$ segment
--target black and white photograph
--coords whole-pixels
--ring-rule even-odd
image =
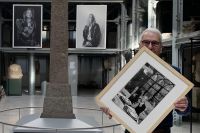
[[[38,5],[22,4],[14,4],[13,7],[13,43],[13,48],[42,48],[42,35],[41,37],[42,29],[42,5]]]
[[[154,68],[148,63],[146,63],[140,70],[114,98],[111,100],[139,124],[143,121],[146,117],[158,104],[171,90],[174,86],[174,83],[173,83]]]
[[[105,49],[106,47],[106,22],[107,10],[107,6],[105,5],[77,5],[77,9],[76,32],[76,48],[98,49]]]
[[[151,133],[160,123],[174,108],[174,102],[186,95],[190,91],[194,85],[187,79],[178,72],[170,65],[164,61],[150,50],[146,47],[142,47],[137,53],[107,85],[96,97],[97,104],[101,107],[106,107],[110,109],[110,113],[117,122],[120,123],[127,129],[131,132],[140,133]]]

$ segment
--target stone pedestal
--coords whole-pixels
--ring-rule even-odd
[[[50,118],[39,118],[35,115],[30,115],[24,117],[17,122],[18,125],[30,127],[34,127],[34,128],[16,127],[13,129],[13,133],[103,133],[103,131],[102,130],[93,128],[94,127],[78,119],[68,119]],[[88,128],[90,129],[87,129]],[[66,129],[68,130],[65,130]]]

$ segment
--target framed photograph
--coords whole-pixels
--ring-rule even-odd
[[[193,84],[168,64],[148,49],[149,48],[144,47],[135,55],[135,57],[127,63],[124,67],[109,83],[96,97],[97,104],[102,107],[107,107],[110,109],[111,113],[117,122],[121,123],[127,129],[131,132],[140,133],[151,133],[168,114],[173,110],[175,101],[184,96],[190,91],[193,86]]]
[[[77,17],[76,24],[76,48],[99,49],[105,49],[106,47],[106,29],[107,9],[107,5],[77,5],[77,14],[76,19]]]
[[[42,23],[43,17],[42,9],[42,5],[38,5],[22,4],[13,4],[13,39],[12,44],[13,48],[42,48],[42,34],[41,36],[42,30]]]

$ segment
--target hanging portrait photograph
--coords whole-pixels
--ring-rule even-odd
[[[13,4],[13,40],[12,42],[13,48],[42,48],[42,35],[41,37],[42,29],[42,9],[42,5],[38,5],[22,4]]]
[[[146,47],[143,47],[123,68],[96,97],[97,104],[102,107],[108,107],[110,110],[112,115],[116,121],[124,125],[125,128],[132,132],[138,133],[141,132],[147,133],[151,133],[168,114],[173,110],[175,101],[184,96],[193,88],[193,84],[188,80],[167,63],[165,62]]]
[[[107,6],[105,5],[77,5],[76,24],[76,48],[98,49],[105,49],[106,47],[106,28],[107,10]]]

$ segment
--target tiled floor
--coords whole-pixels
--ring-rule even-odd
[[[87,109],[74,109],[74,113],[76,114],[76,117],[84,121],[87,121],[87,123],[96,126],[100,126],[103,120],[103,125],[115,125],[116,123],[115,121],[111,120],[108,119],[102,112],[98,111],[99,108],[95,102],[94,96],[98,93],[93,93],[91,94],[86,92],[84,93],[79,94],[79,96],[73,96],[73,105],[75,108],[78,107],[89,108]],[[26,107],[42,107],[43,103],[44,97],[40,95],[28,96],[30,95],[25,95],[21,96],[8,96],[1,101],[0,104],[0,110],[11,109],[9,108]],[[22,117],[26,115],[33,114],[40,114],[43,110],[39,108],[40,109],[24,109],[20,110],[20,115],[18,109],[6,112],[0,113],[0,121],[9,123],[14,124],[19,120],[19,117]],[[184,122],[179,126],[174,126],[172,129],[172,133],[190,133],[190,126],[188,122]],[[123,133],[123,129],[124,130],[122,126],[119,126],[114,128],[112,127],[108,128],[104,128],[103,131],[106,133]],[[4,126],[0,124],[0,133],[11,133],[11,131],[13,127],[9,126]],[[200,122],[194,122],[193,125],[193,133],[200,133]],[[98,109],[96,110],[87,110],[89,109]]]

